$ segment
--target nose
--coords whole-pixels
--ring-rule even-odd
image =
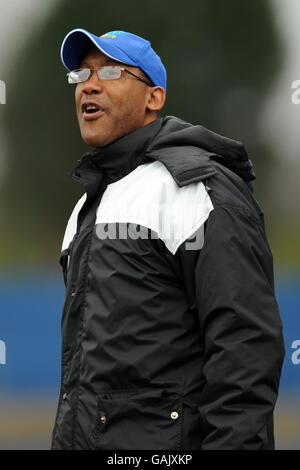
[[[91,75],[90,78],[86,81],[82,83],[82,92],[88,94],[92,94],[101,93],[103,89],[103,81],[98,78],[97,71],[93,70]]]

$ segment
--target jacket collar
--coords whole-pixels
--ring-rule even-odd
[[[86,175],[91,171],[98,173],[102,173],[104,177],[111,182],[113,182],[127,175],[142,163],[152,161],[145,154],[145,150],[155,136],[161,129],[163,119],[160,118],[125,136],[102,148],[95,148],[93,151],[85,153],[80,162],[72,171],[71,176],[78,174],[86,173]]]
[[[180,187],[211,177],[217,173],[216,167],[220,165],[228,168],[247,182],[255,179],[252,163],[242,143],[217,134],[200,125],[196,126],[172,116],[159,119],[117,140],[108,146],[96,149],[85,154],[78,165],[72,170],[71,175],[74,179],[79,181],[85,186],[88,193],[95,193],[104,176],[108,182],[115,182],[134,170],[140,164],[157,160],[164,164]]]

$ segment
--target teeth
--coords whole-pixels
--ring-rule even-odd
[[[97,107],[93,105],[90,105],[86,106],[86,111],[94,110],[98,110],[98,107]]]

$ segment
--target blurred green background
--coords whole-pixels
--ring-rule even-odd
[[[0,366],[0,381],[3,407],[0,429],[0,448],[48,448],[54,420],[60,373],[60,318],[63,299],[63,285],[57,261],[67,219],[83,189],[68,177],[68,172],[88,148],[81,140],[75,113],[74,88],[67,85],[66,71],[60,60],[60,47],[66,32],[79,26],[99,35],[111,30],[123,29],[148,38],[163,60],[168,73],[167,101],[163,115],[174,115],[194,124],[199,124],[244,143],[252,159],[257,177],[254,186],[255,195],[265,214],[266,229],[274,257],[277,295],[283,318],[287,352],[281,390],[276,411],[276,448],[299,448],[299,366],[291,363],[291,341],[300,338],[299,302],[300,256],[299,241],[300,207],[298,203],[299,169],[297,138],[289,132],[299,120],[300,109],[291,102],[291,81],[300,78],[299,59],[291,45],[297,38],[288,36],[293,29],[293,17],[300,12],[294,0],[284,2],[288,11],[284,16],[278,0],[207,0],[148,2],[116,0],[112,2],[67,0],[49,0],[46,6],[35,0],[28,1],[25,5],[16,0],[9,2],[1,0],[2,44],[0,48],[0,79],[6,83],[6,105],[0,105],[0,208],[1,214],[0,249],[1,297],[0,338],[7,343],[7,363]]]

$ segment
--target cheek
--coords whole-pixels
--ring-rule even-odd
[[[76,87],[75,94],[75,101],[77,114],[78,114],[80,107],[80,100],[81,102],[79,90]]]
[[[121,94],[117,96],[111,97],[111,105],[112,103],[111,111],[113,115],[128,119],[131,121],[135,120],[139,118],[139,116],[143,115],[145,110],[145,98],[144,94],[138,93],[135,90],[133,93],[132,89],[127,89]]]

